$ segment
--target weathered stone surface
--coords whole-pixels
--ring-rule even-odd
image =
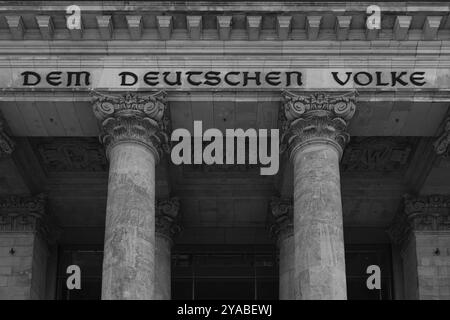
[[[102,299],[154,299],[155,230],[155,155],[144,146],[136,143],[121,143],[113,147],[110,151],[110,167],[108,191],[107,213],[106,217],[103,270],[102,289]]]
[[[294,218],[295,264],[296,299],[346,299],[346,285],[343,228],[339,168],[339,155],[336,149],[329,145],[323,144],[306,147],[294,156]]]
[[[171,249],[172,245],[171,240],[157,233],[156,237],[155,274],[155,293],[154,300],[171,300]]]
[[[295,300],[295,267],[293,262],[295,261],[295,251],[294,240],[293,235],[281,238],[278,243],[279,251],[279,300]]]

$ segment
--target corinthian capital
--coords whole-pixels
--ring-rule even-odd
[[[450,147],[449,149],[450,143],[450,117],[449,117],[445,120],[444,125],[444,131],[434,143],[433,145],[435,150],[437,154],[446,158],[450,157]]]
[[[407,194],[404,198],[404,210],[395,216],[394,222],[389,231],[392,239],[397,243],[402,243],[407,237],[410,231],[435,231],[450,230],[450,196],[438,195],[415,197]]]
[[[50,242],[54,242],[58,235],[59,231],[52,219],[46,214],[46,197],[43,193],[36,196],[23,196],[13,195],[0,198],[0,231],[27,232],[37,232],[43,235],[45,240]]]
[[[169,122],[166,116],[166,106],[165,93],[161,92],[151,95],[143,95],[132,93],[127,93],[121,96],[115,96],[102,94],[94,92],[92,100],[94,113],[100,123],[101,129],[100,139],[105,146],[108,154],[111,147],[119,142],[128,141],[132,141],[144,144],[152,150],[159,157],[163,151],[169,151],[167,131]]]
[[[334,96],[327,93],[318,92],[306,95],[298,95],[288,92],[283,92],[284,102],[280,116],[281,126],[283,134],[282,139],[284,146],[282,150],[288,147],[292,151],[304,145],[315,141],[324,140],[335,145],[342,156],[342,151],[344,147],[349,140],[349,135],[347,132],[347,126],[349,121],[354,115],[356,108],[356,92],[352,92],[338,96]]]
[[[161,199],[157,201],[156,210],[156,224],[155,222],[156,229],[156,233],[162,236],[164,236],[171,240],[181,229],[177,222],[178,215],[179,211],[180,203],[178,198],[171,198],[169,199]]]
[[[2,116],[0,114],[0,158],[6,157],[10,155],[14,150],[15,144],[11,138],[10,138],[6,132],[5,128],[5,124]]]
[[[271,228],[271,234],[279,240],[286,237],[293,235],[293,205],[291,199],[287,199],[273,198],[270,204],[273,221]]]

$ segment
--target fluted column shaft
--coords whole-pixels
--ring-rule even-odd
[[[293,217],[294,223],[295,267],[295,291],[296,299],[346,299],[346,284],[342,208],[340,186],[339,161],[344,147],[349,138],[346,132],[347,123],[355,112],[354,94],[335,97],[326,94],[316,93],[309,96],[298,96],[291,94],[285,94],[284,114],[285,118],[283,127],[284,133],[283,138],[287,143],[294,168],[294,210]]]
[[[94,98],[94,112],[99,120],[101,127],[101,140],[105,145],[108,158],[110,162],[106,216],[102,287],[102,299],[112,300],[131,299],[154,299],[155,257],[155,167],[159,159],[161,145],[166,141],[163,118],[165,107],[161,95],[156,95],[143,97],[130,94],[121,97],[100,95]]]

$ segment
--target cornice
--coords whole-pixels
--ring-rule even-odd
[[[312,1],[200,1],[95,1],[91,1],[86,3],[81,2],[81,6],[92,11],[108,11],[113,10],[130,12],[131,11],[147,12],[158,11],[253,11],[267,12],[292,11],[314,10],[315,11],[330,11],[331,6],[334,10],[347,11],[364,11],[370,5],[376,4],[388,11],[409,12],[450,12],[450,5],[439,1],[402,2],[368,1],[355,2],[333,1],[316,2]],[[71,1],[58,1],[58,5],[50,1],[41,1],[39,6],[35,6],[35,1],[21,1],[19,5],[16,1],[0,1],[0,12],[13,12],[17,10],[37,11],[38,9],[42,12],[59,10],[63,7],[73,4]]]
[[[286,2],[282,1],[262,2],[234,1],[185,1],[156,2],[124,1],[120,2],[106,1],[83,2],[77,3],[81,11],[81,31],[68,30],[64,24],[67,7],[75,3],[59,1],[56,5],[50,1],[41,1],[38,6],[33,1],[2,1],[0,7],[0,13],[6,17],[7,28],[0,35],[0,39],[12,39],[16,41],[41,39],[46,41],[54,39],[71,39],[78,43],[92,38],[106,43],[124,37],[129,39],[138,40],[154,37],[164,41],[180,37],[189,40],[208,41],[215,37],[223,41],[233,41],[242,38],[251,41],[274,39],[278,41],[299,37],[314,41],[319,40],[324,37],[344,41],[353,39],[355,31],[364,40],[386,39],[391,40],[403,40],[415,37],[429,41],[436,39],[448,39],[450,35],[441,32],[440,27],[445,21],[450,8],[449,3],[435,2],[358,2]],[[383,31],[374,33],[366,31],[365,19],[367,8],[371,5],[378,5],[382,12]],[[265,17],[269,17],[268,23],[263,22]],[[383,19],[383,15],[395,19]],[[202,24],[209,28],[202,29]],[[231,20],[223,19],[231,16]],[[417,28],[417,24],[424,27]]]
[[[443,59],[450,58],[450,31],[449,39],[429,41],[416,40],[394,41],[389,39],[368,41],[364,40],[358,40],[336,41],[332,39],[311,41],[307,40],[288,40],[284,41],[266,40],[257,41],[239,40],[222,41],[216,40],[201,41],[189,40],[170,40],[166,41],[150,40],[133,41],[129,40],[100,41],[96,39],[80,41],[66,40],[45,41],[35,40],[20,41],[10,40],[0,40],[0,58],[4,56],[13,61],[17,54],[20,58],[50,56],[61,58],[67,56],[69,61],[73,56],[83,55],[83,60],[91,56],[95,59],[100,55],[108,55],[108,58],[123,55],[152,55],[152,60],[159,59],[169,59],[188,55],[199,60],[205,59],[205,56],[223,55],[260,57],[265,59],[269,56],[281,56],[285,59],[313,59],[326,60],[333,56],[338,60],[342,60],[346,57],[352,58],[359,57],[354,63],[365,58],[370,60],[391,58],[400,60],[410,57],[415,59],[419,56],[426,61],[426,57]]]

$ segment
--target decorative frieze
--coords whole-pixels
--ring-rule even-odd
[[[38,232],[42,234],[47,241],[53,241],[57,238],[58,231],[54,223],[46,213],[46,197],[43,193],[36,196],[23,196],[13,195],[1,198],[0,199],[0,232]]]
[[[169,199],[161,199],[157,201],[156,208],[156,218],[155,222],[156,228],[156,233],[165,237],[166,237],[172,241],[173,237],[181,231],[181,227],[177,224],[179,210],[180,206],[180,202],[178,198],[171,198]]]
[[[272,236],[280,241],[280,238],[291,236],[293,235],[293,204],[291,199],[273,198],[270,205],[273,222],[270,229]]]
[[[282,133],[282,152],[288,147],[292,155],[292,151],[314,140],[327,140],[328,143],[334,144],[341,154],[344,147],[349,140],[349,135],[347,132],[347,126],[349,121],[354,115],[356,108],[356,92],[347,93],[343,95],[335,96],[327,93],[317,92],[307,95],[298,95],[286,91],[282,94],[285,100],[280,113],[280,118]]]
[[[110,148],[119,142],[130,141],[141,143],[153,150],[155,155],[159,156],[164,152],[169,152],[169,141],[167,133],[169,126],[169,121],[166,115],[166,101],[164,92],[159,92],[152,95],[142,95],[134,93],[127,93],[121,96],[115,96],[96,93],[93,94],[93,107],[94,113],[99,121],[101,128],[100,140],[106,147],[106,153],[108,157]]]
[[[444,125],[444,129],[442,133],[433,145],[437,154],[445,158],[446,158],[450,157],[450,147],[449,149],[450,143],[450,117],[449,117],[445,120]]]
[[[404,210],[395,217],[392,225],[388,232],[395,243],[401,244],[406,239],[411,231],[450,231],[450,196],[444,195],[435,195],[415,197],[409,195],[405,195],[404,200]]]

